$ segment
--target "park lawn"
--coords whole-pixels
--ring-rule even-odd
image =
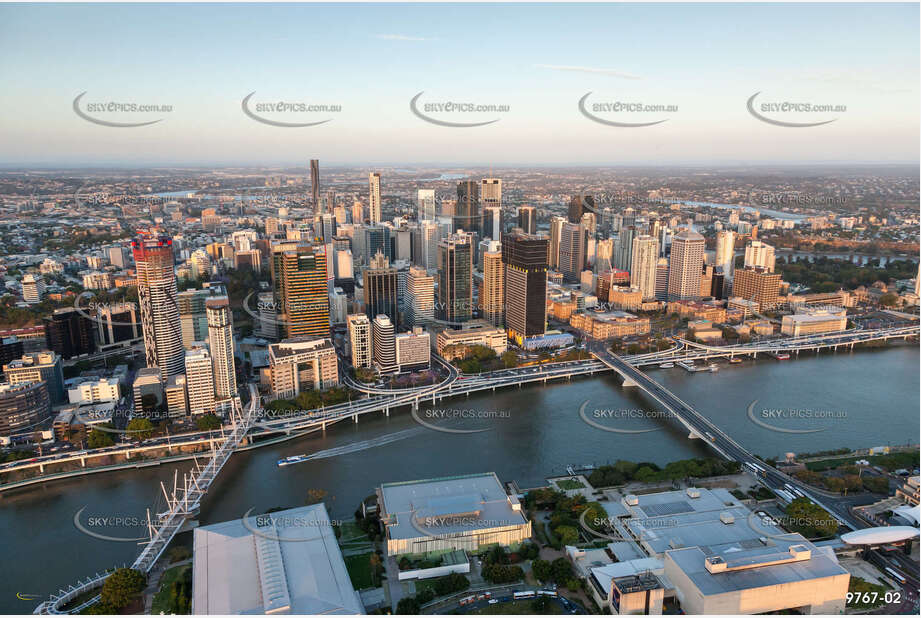
[[[865,580],[859,577],[851,576],[849,584],[849,592],[854,593],[877,593],[877,597],[876,602],[865,603],[857,599],[848,604],[848,608],[859,609],[870,609],[885,604],[885,592],[890,589],[885,586],[872,583]]]
[[[170,589],[173,582],[181,579],[186,571],[191,570],[191,565],[183,565],[167,569],[160,578],[159,585],[159,589],[152,600],[151,615],[169,614],[173,611],[170,605]]]
[[[571,490],[581,489],[585,487],[583,483],[576,479],[564,479],[556,481],[556,485],[562,490],[566,491]]]
[[[912,452],[900,452],[885,454],[865,456],[859,457],[855,456],[830,459],[812,462],[806,462],[807,469],[819,472],[836,468],[843,465],[853,465],[857,459],[866,459],[871,465],[883,467],[891,472],[900,468],[906,468],[910,470],[918,467],[919,454],[916,450]]]
[[[359,590],[374,587],[370,562],[370,557],[373,552],[348,556],[344,556],[344,560],[354,589]]]

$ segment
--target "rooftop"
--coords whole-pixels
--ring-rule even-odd
[[[194,532],[193,597],[192,608],[194,614],[357,614],[364,613],[359,597],[353,588],[324,505],[319,504],[197,528]]]
[[[485,473],[396,483],[383,484],[380,489],[381,507],[384,518],[388,523],[388,533],[391,539],[409,539],[425,536],[443,535],[481,529],[523,525],[527,523],[516,497],[507,495],[496,475],[492,473]]]

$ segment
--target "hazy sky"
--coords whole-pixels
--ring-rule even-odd
[[[636,163],[915,162],[919,160],[919,4],[735,4],[563,5],[550,4],[122,5],[5,5],[0,5],[0,165],[291,164],[318,157],[325,164],[607,165]],[[254,91],[249,106],[279,101],[340,105],[340,112],[257,114],[269,120],[300,123],[333,120],[315,127],[283,128],[260,123],[243,113],[240,101]],[[470,123],[500,119],[486,126],[459,128],[426,123],[410,111],[410,100],[423,90],[417,106],[446,101],[510,106],[506,113],[426,113],[435,120]],[[800,113],[764,111],[760,104],[784,102],[844,105],[847,111]],[[676,112],[607,112],[592,105],[606,101],[678,106]],[[173,111],[122,113],[90,110],[92,105],[111,102],[170,105]],[[763,122],[750,115],[745,103],[757,91],[756,111],[771,119],[788,122],[836,121],[820,126],[793,129]],[[640,123],[667,120],[654,126],[623,128],[593,122],[579,111],[579,100],[590,91],[586,109],[606,121]],[[85,92],[77,107],[88,116],[107,122],[161,122],[131,129],[102,126],[80,117],[73,109],[75,97]]]

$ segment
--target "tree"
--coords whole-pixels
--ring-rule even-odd
[[[148,440],[152,436],[154,427],[149,419],[137,417],[139,418],[134,418],[128,423],[126,428],[129,436],[134,439],[140,441]]]
[[[532,571],[536,578],[542,582],[546,582],[550,581],[551,575],[551,563],[542,559],[536,559],[532,561],[531,567]]]
[[[215,414],[210,413],[197,416],[195,422],[199,431],[207,431],[219,429],[221,426],[221,421]]]
[[[314,488],[308,489],[306,504],[309,505],[317,504],[323,501],[323,499],[327,496],[328,492],[326,490]]]
[[[379,580],[383,567],[380,556],[376,552],[372,552],[369,557],[369,561],[372,577],[372,581],[375,585],[375,586],[379,584]]]
[[[508,350],[501,355],[501,360],[505,368],[517,367],[518,363],[518,354],[512,350]]]
[[[116,610],[120,610],[130,604],[144,588],[146,584],[146,577],[142,572],[135,569],[121,568],[114,571],[105,581],[102,587],[100,598],[102,605]]]
[[[879,302],[880,305],[890,307],[897,306],[899,301],[899,296],[895,293],[891,292],[887,292],[880,297]]]
[[[419,602],[417,601],[415,597],[403,597],[398,603],[396,609],[396,613],[400,615],[414,615],[419,614],[420,608]]]
[[[94,428],[89,434],[87,438],[87,446],[91,449],[97,449],[112,446],[114,443],[111,433],[100,428]],[[106,423],[100,426],[101,427],[107,426],[111,430],[111,424]]]

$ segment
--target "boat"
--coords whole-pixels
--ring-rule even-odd
[[[665,362],[660,364],[659,367],[665,369],[672,368],[674,367],[674,363],[669,362]]]
[[[742,359],[739,357],[732,357],[728,360],[730,364],[737,364],[742,363]]]
[[[277,465],[280,467],[284,466],[291,465],[305,461],[309,459],[307,455],[297,455],[293,456],[286,457],[277,461]]]
[[[693,361],[680,361],[676,364],[680,367],[690,372],[695,372],[704,371],[705,369],[701,367],[698,367],[694,365]]]
[[[775,359],[780,360],[789,360],[791,356],[787,353],[783,352],[773,352],[769,354],[775,358]]]
[[[719,366],[717,364],[713,363],[711,363],[708,367],[710,372],[716,372],[719,370]]]

